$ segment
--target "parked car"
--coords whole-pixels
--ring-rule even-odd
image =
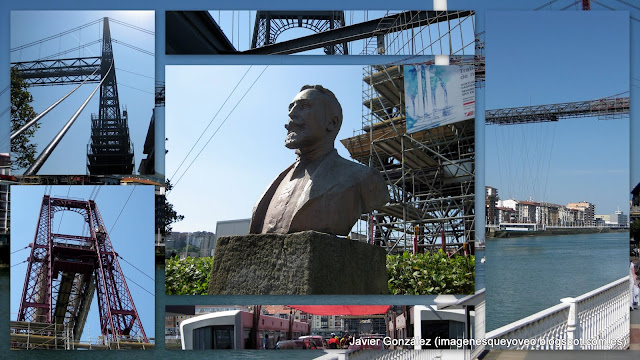
[[[282,340],[277,343],[275,349],[286,349],[297,350],[308,349],[307,342],[306,344],[304,340]]]
[[[299,339],[305,341],[306,345],[307,343],[307,348],[312,349],[324,349],[323,338],[322,336],[318,335],[310,335],[308,336],[303,336],[299,337]]]

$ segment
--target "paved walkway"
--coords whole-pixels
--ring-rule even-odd
[[[508,351],[491,351],[482,359],[487,360],[556,360],[572,359],[581,360],[595,360],[599,359],[614,360],[631,359],[635,360],[640,359],[640,351],[633,351],[629,350],[625,351],[514,351]]]
[[[630,343],[630,350],[640,351],[640,310],[636,310],[631,312],[631,316]],[[640,355],[636,358],[640,359]]]

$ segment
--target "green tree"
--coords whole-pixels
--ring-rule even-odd
[[[29,85],[21,78],[17,69],[12,67],[11,72],[11,133],[15,132],[28,122],[37,116],[30,103],[34,100],[28,89]],[[22,133],[11,141],[11,149],[13,161],[12,166],[13,169],[25,168],[31,165],[35,161],[36,145],[30,142],[31,139],[40,125],[36,123]]]
[[[165,292],[169,295],[205,295],[207,294],[210,275],[213,261],[213,257],[195,258],[187,257],[181,260],[176,257],[165,260]]]
[[[174,209],[172,204],[168,202],[165,195],[164,200],[164,235],[170,234],[172,230],[172,224],[176,222],[184,220],[184,215],[180,215]],[[165,186],[165,194],[167,193],[172,190],[173,186],[171,184],[169,179],[166,179]]]

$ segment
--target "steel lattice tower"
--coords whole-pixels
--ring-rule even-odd
[[[91,200],[87,201],[55,198],[45,195],[42,202],[37,228],[29,260],[17,321],[34,322],[52,324],[61,324],[71,332],[74,340],[80,339],[94,292],[97,290],[101,334],[111,343],[137,337],[144,342],[148,341],[112,245],[95,202]],[[55,213],[60,211],[72,211],[82,215],[89,229],[89,236],[81,236],[52,233],[52,226]]]
[[[276,43],[277,37],[283,32],[288,29],[298,27],[312,30],[317,33],[345,26],[345,22],[344,11],[257,11],[256,15],[251,47],[253,49]],[[340,44],[327,46],[324,50],[326,54],[348,54],[347,42]]]
[[[105,17],[103,21],[103,31],[102,54],[100,66],[101,79],[104,79],[100,89],[99,115],[92,114],[91,143],[88,150],[88,169],[90,174],[95,175],[120,174],[132,174],[134,167],[134,156],[129,134],[127,111],[120,111],[113,52],[108,19]]]

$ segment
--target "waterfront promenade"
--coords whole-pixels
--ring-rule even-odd
[[[570,351],[550,351],[538,350],[534,351],[514,350],[497,350],[486,353],[481,359],[486,360],[545,360],[578,359],[582,360],[599,359],[608,359],[612,360],[623,359],[640,359],[640,310],[635,310],[630,313],[630,321],[631,325],[629,350],[617,351],[613,350],[605,351],[598,350]]]

